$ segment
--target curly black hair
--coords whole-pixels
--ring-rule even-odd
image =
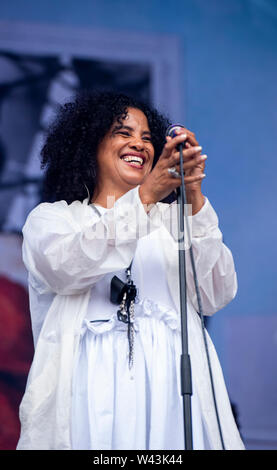
[[[51,202],[64,199],[68,204],[76,200],[83,201],[88,195],[92,196],[94,191],[97,179],[97,149],[99,144],[116,120],[120,122],[126,115],[129,107],[141,110],[147,118],[154,148],[154,167],[162,151],[165,140],[165,134],[169,123],[168,119],[150,106],[122,93],[81,91],[72,101],[62,105],[53,124],[49,127],[44,145],[41,152],[41,164],[46,170],[43,186],[43,200]]]

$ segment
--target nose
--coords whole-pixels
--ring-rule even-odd
[[[140,151],[144,149],[144,142],[140,136],[133,136],[132,141],[130,143],[130,147],[139,151]]]

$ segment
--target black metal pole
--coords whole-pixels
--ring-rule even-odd
[[[191,402],[192,390],[191,367],[188,345],[187,311],[187,297],[186,274],[185,234],[184,225],[186,201],[183,168],[183,145],[180,145],[179,149],[180,155],[180,171],[182,182],[181,186],[177,190],[178,214],[178,238],[179,244],[178,248],[179,252],[179,278],[180,300],[181,326],[182,356],[181,354],[181,392],[183,399],[184,428],[185,450],[193,450],[192,425]]]

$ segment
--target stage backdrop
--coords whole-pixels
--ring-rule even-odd
[[[181,113],[177,101],[169,103],[166,97],[170,97],[173,84],[176,88],[179,81],[178,69],[182,59],[178,56],[179,44],[174,36],[141,37],[126,35],[116,35],[105,43],[106,35],[101,32],[71,31],[52,28],[32,28],[22,25],[11,33],[10,28],[0,27],[0,106],[1,124],[0,147],[0,195],[1,199],[0,214],[0,250],[1,254],[0,271],[0,324],[5,326],[1,328],[0,349],[0,378],[1,382],[0,405],[2,418],[0,424],[0,449],[14,449],[19,435],[18,407],[23,393],[33,352],[28,302],[27,277],[21,258],[22,228],[28,214],[41,200],[41,187],[43,176],[40,166],[40,150],[44,140],[44,133],[54,117],[60,105],[72,99],[78,90],[110,90],[123,92],[157,106],[168,115],[176,116]],[[168,60],[168,53],[171,46],[175,52]],[[160,73],[168,67],[172,71],[166,75]],[[165,43],[164,49],[160,50],[160,43]]]
[[[145,71],[150,70],[150,98],[163,111],[195,132],[208,158],[203,189],[217,211],[225,241],[234,255],[239,284],[238,296],[230,305],[219,312],[210,320],[208,327],[219,355],[231,398],[237,409],[241,432],[247,447],[252,449],[277,449],[277,377],[275,361],[277,349],[276,300],[277,219],[276,206],[277,141],[276,137],[277,119],[276,107],[277,97],[277,0],[176,0],[165,2],[158,0],[141,0],[137,2],[122,0],[107,0],[81,1],[59,0],[59,2],[14,0],[0,2],[0,50],[6,65],[0,69],[1,81],[6,84],[0,97],[7,97],[7,86],[15,80],[15,69],[19,80],[31,67],[30,56],[34,56],[33,67],[37,59],[43,58],[36,70],[40,74],[46,61],[67,71],[72,70],[72,59],[99,63],[137,65]],[[38,186],[29,180],[37,178],[38,160],[29,158],[37,144],[30,137],[29,125],[39,135],[43,108],[42,103],[35,109],[25,111],[23,124],[20,109],[15,114],[8,141],[16,147],[17,138],[21,141],[26,153],[16,153],[10,163],[4,160],[4,144],[1,138],[1,170],[6,182],[15,184],[10,191],[10,200],[3,191],[2,230],[18,230],[26,213],[38,198]],[[46,97],[51,88],[40,82],[39,95]],[[5,107],[0,116],[1,137],[7,118],[2,114],[10,111]],[[23,158],[29,163],[16,175]],[[14,56],[22,59],[22,66],[13,61]],[[76,76],[69,80],[69,88],[76,83]],[[16,183],[21,185],[24,176],[24,195]],[[24,61],[24,57],[29,58],[29,66]]]

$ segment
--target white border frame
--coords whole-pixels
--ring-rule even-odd
[[[184,94],[181,82],[183,59],[181,44],[179,38],[174,35],[137,33],[131,32],[84,28],[9,21],[0,21],[0,49],[9,52],[44,55],[76,56],[80,58],[115,61],[127,61],[149,63],[151,72],[151,94],[152,104],[167,115],[174,122],[185,122],[184,103]]]

